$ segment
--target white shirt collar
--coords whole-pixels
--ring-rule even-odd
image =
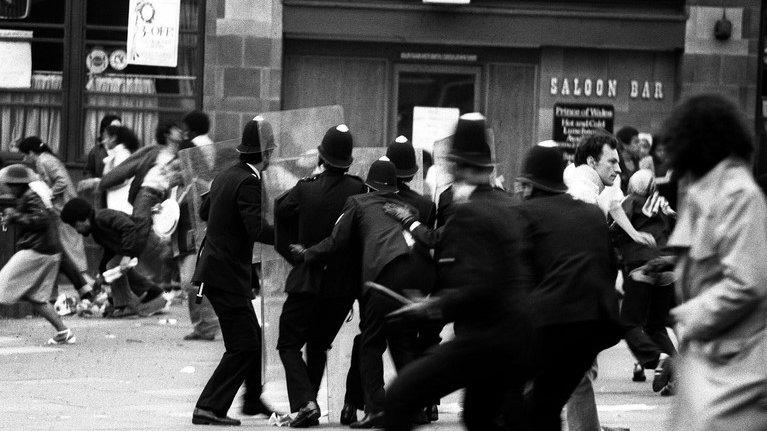
[[[248,163],[246,163],[247,166],[251,168],[251,169],[254,173],[258,179],[261,179],[261,174],[260,172],[255,165]]]

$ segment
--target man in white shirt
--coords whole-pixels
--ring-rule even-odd
[[[566,168],[563,177],[569,193],[576,199],[599,206],[605,215],[610,215],[615,221],[634,241],[652,246],[656,245],[653,237],[649,234],[637,231],[631,224],[621,205],[624,196],[620,188],[618,142],[612,135],[597,134],[585,137],[579,144],[575,156],[575,163]],[[593,389],[593,382],[597,376],[598,366],[595,360],[592,369],[588,371],[568,402],[568,428],[572,431],[599,431],[600,429]]]
[[[608,135],[593,135],[586,138],[579,144],[575,157],[575,163],[566,168],[564,174],[564,181],[568,188],[568,193],[578,200],[598,205],[606,215],[610,215],[613,219],[634,241],[648,245],[655,246],[655,242],[652,236],[646,233],[637,231],[631,224],[621,206],[624,196],[620,187],[620,179],[618,175],[621,171],[616,139]]]

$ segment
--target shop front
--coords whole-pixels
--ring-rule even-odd
[[[600,127],[609,131],[626,124],[646,132],[655,132],[677,97],[677,72],[685,31],[684,2],[572,2],[475,2],[461,6],[425,5],[415,1],[327,2],[285,0],[283,14],[284,53],[282,87],[282,106],[287,109],[340,103],[359,146],[382,147],[399,134],[410,137],[416,145],[428,150],[464,112],[481,111],[488,117],[500,170],[508,187],[517,174],[524,151],[537,141],[552,139],[573,142],[580,134]],[[572,117],[576,107],[589,114],[582,118]]]

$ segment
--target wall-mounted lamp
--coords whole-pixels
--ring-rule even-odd
[[[717,21],[714,28],[714,35],[717,40],[722,41],[726,41],[731,37],[732,33],[732,22],[727,18],[726,14],[726,10],[723,6],[723,13],[722,18]]]

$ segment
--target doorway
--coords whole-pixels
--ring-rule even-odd
[[[417,106],[448,108],[458,108],[461,114],[477,111],[480,105],[480,67],[438,65],[408,65],[395,65],[395,91],[394,104],[395,110],[393,122],[397,136],[402,135],[412,140],[413,124],[413,108]]]

